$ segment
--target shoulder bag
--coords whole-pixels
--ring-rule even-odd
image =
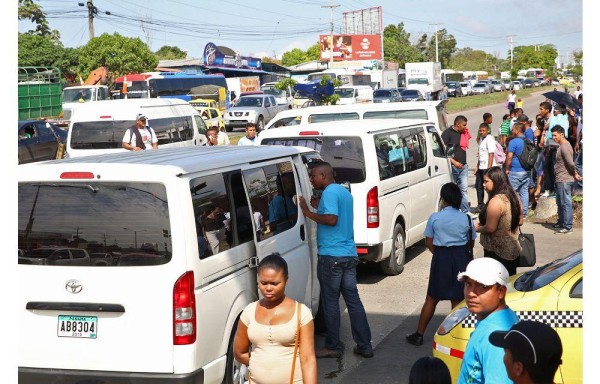
[[[294,349],[293,358],[291,367],[290,384],[292,384],[294,379],[295,368],[295,364],[297,356],[297,353],[299,345],[299,340],[301,325],[301,306],[300,302],[297,302],[296,310],[297,314],[297,322],[296,335]],[[250,373],[248,379],[248,384],[252,384],[251,383]]]
[[[469,226],[468,230],[468,234],[467,251],[471,259],[473,259],[473,249],[470,245],[472,240],[472,221],[471,217],[467,214],[466,215],[468,220]]]
[[[534,234],[528,234],[522,233],[520,226],[519,228],[518,241],[522,249],[519,255],[518,260],[518,267],[533,267],[536,263],[536,254],[534,238]]]

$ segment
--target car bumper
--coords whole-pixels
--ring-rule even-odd
[[[184,374],[139,373],[135,372],[92,371],[82,370],[69,370],[45,368],[35,368],[19,367],[18,372],[18,380],[19,384],[36,384],[40,383],[51,384],[78,384],[85,383],[108,384],[129,384],[140,383],[157,384],[164,383],[187,384],[204,384],[204,370],[200,369],[192,373]]]
[[[238,128],[245,128],[248,122],[250,122],[254,123],[254,120],[248,119],[239,119],[235,120],[225,120],[224,122],[225,126],[229,127]]]
[[[359,259],[367,261],[380,261],[382,258],[383,244],[370,245],[358,244],[356,246],[357,252]]]

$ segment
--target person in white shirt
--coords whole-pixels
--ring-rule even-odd
[[[583,93],[580,86],[577,86],[576,91],[574,91],[573,96],[576,99],[578,99],[579,95]]]
[[[147,125],[147,118],[143,113],[139,113],[136,118],[135,125],[129,128],[125,133],[122,140],[122,148],[133,151],[138,151],[148,149],[158,149],[158,140],[155,132],[151,127]]]
[[[475,168],[474,174],[476,177],[475,189],[476,188],[478,203],[477,208],[477,212],[481,211],[484,207],[484,194],[483,177],[488,168],[499,165],[495,162],[494,155],[496,147],[496,142],[493,136],[489,133],[488,124],[484,122],[480,124],[479,129],[480,139],[478,153],[478,162]]]
[[[238,142],[239,147],[240,146],[246,146],[257,145],[256,138],[256,125],[253,123],[247,123],[246,130],[246,136],[241,138]]]
[[[228,136],[226,133],[219,130],[218,126],[212,126],[207,129],[206,134],[208,141],[206,146],[224,145],[228,145],[230,144]]]
[[[512,90],[510,94],[508,95],[507,99],[508,103],[508,107],[509,111],[516,108],[516,100],[517,98],[515,90]]]

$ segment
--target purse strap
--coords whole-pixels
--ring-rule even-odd
[[[297,302],[297,310],[296,308],[297,316],[297,323],[296,336],[294,350],[292,363],[290,380],[290,384],[292,384],[294,379],[295,365],[297,355],[297,351],[299,346],[299,340],[301,324],[301,318],[300,314],[301,310],[301,306],[300,302]]]
[[[468,220],[469,225],[468,236],[468,244],[466,245],[469,245],[472,240],[472,221],[471,217],[467,214],[465,214]]]

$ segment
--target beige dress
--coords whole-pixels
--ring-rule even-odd
[[[517,239],[518,235],[518,227],[513,233],[511,230],[511,216],[510,202],[505,194],[498,194],[492,198],[495,199],[500,199],[502,206],[501,214],[497,228],[494,233],[480,233],[480,243],[485,250],[492,251],[501,258],[510,261],[517,259],[521,251],[521,247]]]
[[[266,325],[257,322],[255,317],[257,302],[253,302],[246,307],[242,313],[240,319],[248,328],[248,336],[252,346],[250,361],[250,367],[251,383],[256,384],[288,384],[290,380],[291,370],[297,325],[297,304],[293,316],[287,323],[275,325]],[[294,383],[303,383],[299,353],[301,346],[299,344],[297,357],[295,360]],[[309,323],[313,319],[310,309],[301,303],[301,327]]]

